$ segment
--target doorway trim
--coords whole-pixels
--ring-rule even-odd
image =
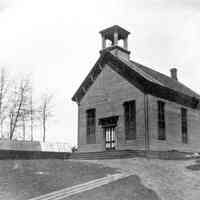
[[[116,145],[117,141],[117,137],[116,130],[117,124],[119,117],[120,116],[112,116],[108,117],[99,119],[99,126],[100,124],[103,130],[103,136],[105,144],[105,150],[112,150],[116,149],[117,143]]]

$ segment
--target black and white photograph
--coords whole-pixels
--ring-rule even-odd
[[[83,0],[0,0],[0,200],[200,200],[200,66],[199,62],[200,54],[200,0]]]

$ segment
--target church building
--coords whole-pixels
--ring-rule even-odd
[[[72,100],[76,102],[78,106],[78,152],[89,152],[111,150],[140,150],[163,151],[171,150],[200,152],[200,96],[178,80],[176,68],[170,69],[171,76],[165,75],[130,59],[130,52],[128,49],[128,40],[129,32],[119,26],[115,25],[100,32],[102,39],[102,48],[100,52],[100,56],[87,76],[73,96]],[[122,46],[118,45],[122,43]]]

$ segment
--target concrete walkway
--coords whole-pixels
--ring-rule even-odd
[[[89,190],[99,187],[103,185],[108,184],[117,180],[128,177],[129,176],[133,174],[125,172],[123,173],[119,173],[112,175],[108,175],[105,177],[97,179],[81,184],[70,187],[60,190],[53,192],[37,197],[29,199],[30,200],[61,200],[72,195]]]

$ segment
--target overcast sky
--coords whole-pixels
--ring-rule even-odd
[[[174,66],[178,68],[178,79],[200,94],[200,86],[199,82],[200,66],[199,60],[200,56],[200,0],[194,0],[86,0],[82,1],[72,0],[0,0],[0,66],[4,66],[10,71],[17,73],[32,73],[35,81],[35,89],[38,94],[46,89],[55,93],[55,121],[50,124],[47,135],[47,141],[56,141],[67,142],[75,145],[77,136],[77,105],[71,101],[71,98],[78,87],[98,58],[101,45],[101,39],[98,32],[103,29],[116,24],[120,25],[132,33],[129,37],[129,50],[131,50],[131,59],[141,63],[168,75],[169,75],[169,69]]]

